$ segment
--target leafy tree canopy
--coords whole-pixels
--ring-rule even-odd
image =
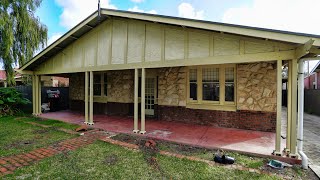
[[[39,18],[35,15],[35,11],[41,4],[42,0],[0,0],[0,62],[2,62],[7,75],[7,79],[8,85],[15,85],[14,76],[14,72],[13,65],[16,64],[22,65],[32,58],[36,50],[40,48],[44,48],[47,42],[47,27],[40,22]]]

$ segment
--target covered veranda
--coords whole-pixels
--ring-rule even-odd
[[[185,144],[213,149],[221,149],[266,156],[269,156],[274,149],[276,133],[247,130],[199,125],[176,122],[171,122],[152,119],[147,119],[146,124],[148,131],[144,136],[151,138]],[[132,127],[133,117],[125,116],[95,115],[94,114],[95,124],[91,127],[119,133],[133,134]],[[66,111],[52,112],[41,114],[40,117],[46,119],[54,119],[75,124],[83,125],[85,117],[83,113],[67,110]],[[285,140],[282,144],[284,149]]]

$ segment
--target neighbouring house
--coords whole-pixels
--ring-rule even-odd
[[[320,89],[320,61],[319,61],[310,72],[309,74],[309,71],[306,77],[305,76],[304,83],[305,89]]]
[[[6,75],[6,71],[4,70],[0,70],[0,87],[7,87],[7,84],[6,77],[7,79]],[[16,72],[15,78],[14,76],[16,83],[16,85],[23,85],[22,77],[21,74],[17,73]]]
[[[293,158],[297,156],[296,146],[297,140],[296,122],[297,100],[297,80],[298,62],[300,58],[313,57],[319,55],[320,36],[212,22],[115,10],[101,9],[101,17],[95,12],[37,55],[27,63],[20,67],[20,72],[33,75],[33,98],[35,115],[40,114],[40,77],[50,75],[65,77],[69,78],[70,110],[85,112],[85,123],[94,124],[93,113],[132,116],[132,132],[144,134],[149,129],[145,125],[146,117],[152,117],[161,121],[178,121],[188,123],[222,127],[274,132],[277,132],[276,147],[276,153],[281,153],[280,147],[282,70],[283,65],[288,67],[289,98],[287,140],[286,148]]]
[[[42,86],[47,87],[68,87],[69,85],[69,78],[54,76],[41,76],[41,80]]]

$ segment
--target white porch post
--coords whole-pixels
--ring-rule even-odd
[[[296,145],[297,143],[297,103],[297,59],[293,59],[292,62],[292,67],[291,76],[292,74],[291,83],[291,87],[292,91],[291,96],[291,112],[292,110],[291,117],[291,133],[290,152],[290,157],[297,157]]]
[[[138,75],[139,77],[138,73],[138,69],[136,67],[134,77],[134,127],[133,131],[134,133],[138,133],[139,132],[138,125]]]
[[[35,75],[35,115],[38,116],[39,114],[39,80],[38,75]]]
[[[145,68],[142,68],[141,79],[141,129],[140,134],[144,134],[146,133],[145,126],[145,76],[146,78],[145,72]]]
[[[282,99],[282,60],[278,60],[277,63],[277,112],[276,129],[276,138],[275,151],[275,155],[281,156],[282,155],[281,150],[281,119],[282,103],[281,105]]]
[[[35,75],[32,75],[32,98],[33,112],[33,113],[31,114],[36,115],[36,86],[35,88],[36,84],[35,81],[36,83]]]
[[[95,124],[93,122],[93,73],[94,72],[90,71],[90,103],[89,101],[90,107],[89,112],[90,114],[89,119],[89,123],[87,124],[91,125]]]
[[[85,88],[84,86],[85,90],[85,122],[83,123],[87,124],[89,123],[88,118],[89,120],[88,115],[89,117],[88,108],[88,95],[89,89],[88,91],[89,81],[89,74],[86,70],[85,75]]]
[[[287,88],[287,123],[286,140],[286,146],[285,150],[288,154],[290,152],[291,140],[291,113],[292,115],[291,106],[291,99],[292,87],[291,83],[292,75],[291,70],[292,72],[292,63],[290,59],[288,62],[288,71]]]
[[[41,75],[38,75],[38,115],[41,115],[42,114],[41,105],[41,95],[42,97],[41,90]]]

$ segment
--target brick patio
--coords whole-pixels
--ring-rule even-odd
[[[96,130],[94,130],[85,134],[84,136],[80,136],[76,138],[66,140],[48,147],[41,148],[25,153],[0,158],[0,177],[4,175],[11,174],[18,168],[21,167],[30,165],[35,162],[39,161],[45,158],[53,156],[60,153],[66,152],[80,148],[93,143],[94,142],[98,139],[102,138],[107,137],[104,133],[106,132],[100,132]]]
[[[159,120],[147,119],[146,122],[146,128],[147,132],[144,136],[152,138],[197,146],[216,149],[216,148],[241,152],[246,153],[268,156],[273,152],[275,143],[275,133],[227,128],[222,128],[210,126],[198,125],[164,121]],[[99,128],[108,131],[121,133],[132,134],[133,124],[133,117],[126,117],[102,115],[94,115],[94,128]],[[43,114],[39,117],[43,118],[54,119],[75,124],[83,124],[84,120],[84,116],[83,114],[71,111],[61,111],[57,112],[52,112]],[[282,145],[282,149],[284,148],[285,142],[283,139]]]

